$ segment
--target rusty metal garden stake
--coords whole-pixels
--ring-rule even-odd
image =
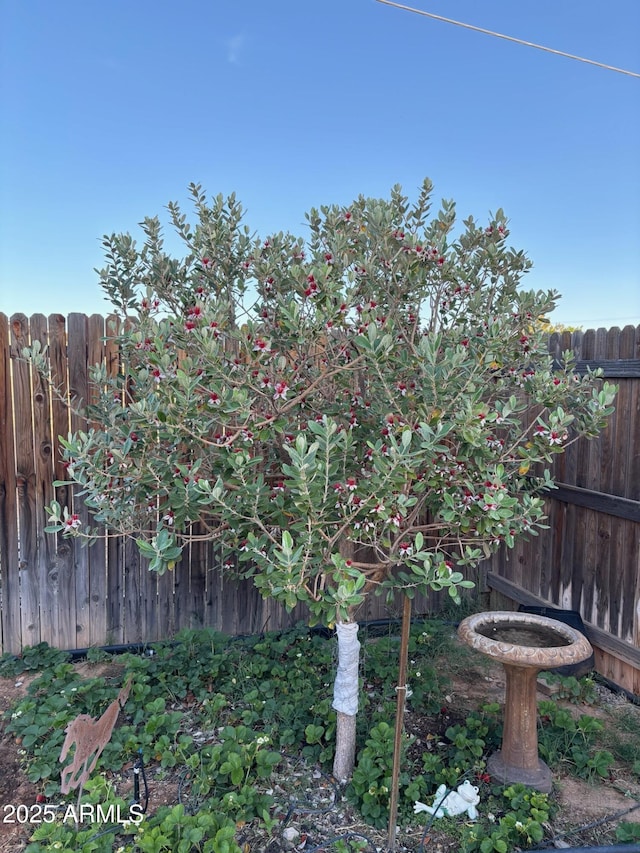
[[[394,747],[389,813],[388,836],[387,848],[390,853],[395,852],[397,818],[399,791],[399,781],[402,745],[402,737],[404,729],[404,714],[407,688],[406,679],[411,616],[412,599],[405,595],[403,606],[401,641],[398,678]]]

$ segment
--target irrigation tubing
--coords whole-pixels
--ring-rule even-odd
[[[583,847],[570,847],[562,848],[570,853],[640,853],[640,843],[634,844],[617,844]],[[530,848],[529,853],[536,853],[536,851],[547,851],[553,848]]]
[[[427,839],[427,834],[437,816],[438,811],[445,800],[449,793],[449,789],[446,789],[443,795],[431,815],[424,828],[417,853],[424,853]]]
[[[163,640],[144,643],[119,644],[68,650],[63,650],[72,662],[86,658],[90,651],[95,650],[114,655],[128,653],[154,655],[154,646],[173,646],[181,644],[178,640]],[[396,618],[365,620],[359,623],[359,629],[374,636],[377,631],[383,631],[391,627],[400,627],[402,619]],[[640,696],[635,694],[616,684],[597,672],[594,678],[613,693],[624,696],[628,701],[635,705],[640,706]],[[335,636],[335,630],[319,625],[308,629],[312,635],[322,636],[328,639]],[[432,615],[423,614],[411,617],[411,624],[417,624],[437,618]],[[242,635],[226,638],[232,642],[240,642],[254,636],[260,637],[264,636],[264,632],[254,635]],[[442,623],[456,627],[460,622],[453,620],[438,620]],[[14,656],[15,660],[19,660],[19,656]]]
[[[179,645],[181,641],[155,641],[151,643],[134,643],[84,648],[64,651],[71,661],[81,660],[87,657],[89,652],[96,649],[107,654],[115,655],[128,653],[154,655],[154,646],[174,646]],[[383,631],[391,627],[400,627],[401,619],[385,619],[369,620],[358,623],[361,630],[375,636],[376,631]],[[613,693],[624,696],[626,700],[640,707],[640,696],[635,694],[616,684],[597,672],[594,679],[602,684]],[[312,635],[318,635],[329,639],[335,635],[335,631],[322,626],[315,626],[309,630]],[[412,617],[411,624],[419,624],[434,617],[427,615]],[[263,636],[262,633],[257,635],[244,635],[226,638],[230,641],[240,641],[245,640],[252,636]],[[460,623],[450,620],[439,620],[445,624],[455,627]],[[14,660],[18,660],[18,656],[14,656]]]
[[[142,756],[142,752],[140,749],[138,756],[133,768],[134,778],[134,792],[131,804],[140,805],[140,778],[142,778],[144,787],[144,799],[143,814],[146,814],[149,801],[149,789]],[[112,833],[116,833],[122,829],[122,824],[114,824],[105,828],[92,836],[88,841],[92,842],[99,838]]]
[[[146,642],[137,642],[70,649],[63,650],[63,654],[67,655],[71,661],[83,659],[91,652],[98,651],[114,655],[127,653],[140,654],[153,654],[157,646],[174,646],[182,644],[180,640],[158,640]],[[358,623],[360,629],[364,631],[373,631],[401,625],[401,620],[394,618],[365,620]],[[309,633],[327,638],[335,637],[335,630],[321,625],[317,625],[309,628]],[[265,631],[254,634],[246,634],[224,638],[230,642],[239,642],[255,637],[265,637]],[[437,619],[432,615],[425,614],[412,617],[411,624],[418,624],[422,622]],[[448,620],[438,620],[445,624],[456,626],[459,622]],[[20,660],[20,655],[12,655],[11,659],[16,661]],[[286,629],[277,632],[281,635],[286,633]]]
[[[309,848],[305,848],[305,853],[317,853],[320,851],[325,851],[331,846],[337,842],[343,840],[348,840],[360,838],[366,841],[368,848],[369,846],[374,853],[379,849],[373,841],[362,833],[350,832],[340,835],[333,836],[316,846]]]
[[[556,835],[546,841],[545,846],[540,846],[535,848],[531,848],[531,853],[536,853],[536,851],[547,851],[555,847],[555,842],[562,840],[568,837],[602,825],[611,821],[616,820],[632,812],[640,807],[640,801],[636,801],[631,807],[587,824],[568,832]],[[608,853],[608,851],[629,851],[633,853],[640,853],[640,843],[632,844],[621,844],[607,845],[595,847],[573,847],[567,846],[562,848],[571,851],[592,851],[592,853]]]

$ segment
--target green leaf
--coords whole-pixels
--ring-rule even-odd
[[[293,539],[290,533],[285,530],[282,534],[282,550],[285,555],[290,556],[293,550]]]

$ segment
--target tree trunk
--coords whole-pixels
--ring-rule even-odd
[[[336,744],[333,769],[333,775],[337,782],[345,785],[350,779],[354,768],[356,739],[356,715],[349,715],[338,711],[336,724]]]
[[[354,767],[356,743],[356,716],[358,708],[359,666],[360,644],[357,637],[358,631],[358,622],[336,623],[338,646],[338,663],[334,687],[333,707],[337,712],[336,747],[333,770],[334,777],[338,783],[343,784],[350,780]]]

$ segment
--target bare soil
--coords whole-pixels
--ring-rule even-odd
[[[21,769],[18,747],[13,737],[5,732],[6,721],[3,721],[4,714],[25,695],[27,681],[21,677],[17,681],[13,679],[0,678],[0,851],[8,853],[22,850],[24,841],[28,836],[24,827],[17,823],[4,822],[10,817],[5,806],[24,804],[30,805],[34,803],[39,792],[37,787],[28,781]]]
[[[640,822],[640,809],[623,814],[640,801],[640,785],[635,776],[623,767],[615,767],[610,778],[594,785],[560,772],[554,775],[554,797],[559,805],[559,813],[546,831],[559,840],[558,846],[576,847],[611,843],[615,841],[615,826],[621,821]],[[5,807],[10,804],[33,805],[41,792],[39,786],[28,781],[21,767],[20,745],[6,731],[6,712],[26,693],[29,675],[14,679],[0,678],[0,853],[18,853],[26,847],[30,834],[29,826],[3,821],[8,813]],[[282,835],[268,837],[262,831],[246,826],[239,830],[241,845],[249,853],[277,853],[284,850],[303,850],[306,838],[310,847],[329,836],[347,832],[361,833],[373,842],[379,850],[386,850],[386,832],[375,830],[363,823],[353,808],[344,800],[339,799],[323,814],[293,814],[286,817],[292,840],[287,842]],[[417,738],[416,747],[437,735],[436,729],[450,724],[447,714],[454,720],[464,720],[466,713],[486,701],[504,702],[504,679],[502,667],[482,658],[477,668],[453,674],[446,697],[447,711],[439,721],[411,710],[406,712],[406,728]],[[580,706],[562,703],[574,713],[600,717],[606,725],[612,725],[618,711],[640,716],[640,708],[624,697],[598,685],[598,701],[596,705]],[[165,772],[152,767],[147,770],[150,792],[149,813],[153,813],[159,806],[178,802],[178,780]],[[425,842],[429,853],[454,853],[456,848],[435,821]],[[335,798],[335,787],[328,778],[315,772],[309,774],[309,795],[326,799]],[[400,831],[396,848],[398,852],[419,850],[423,838],[419,827]],[[122,775],[112,777],[122,795],[130,786],[131,775],[125,767]],[[288,781],[285,775],[273,785],[286,798]],[[94,665],[90,675],[98,675]]]

